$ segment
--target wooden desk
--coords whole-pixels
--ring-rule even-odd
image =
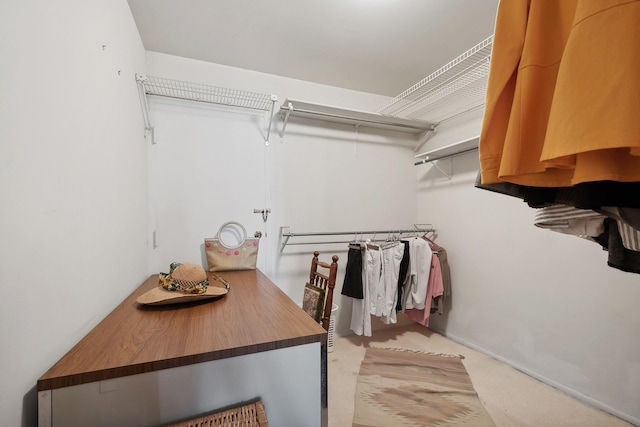
[[[166,306],[141,306],[136,301],[136,297],[157,284],[157,274],[148,279],[38,380],[39,408],[39,426],[151,426],[180,419],[258,397],[264,402],[271,425],[326,426],[326,331],[317,324],[259,270],[220,273],[232,285],[229,293],[220,299]]]

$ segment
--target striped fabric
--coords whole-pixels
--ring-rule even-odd
[[[594,237],[603,233],[604,229],[604,220],[606,216],[592,210],[580,209],[567,205],[557,204],[537,209],[534,218],[534,225],[538,227],[543,228],[562,233],[583,237]]]
[[[640,251],[640,231],[635,229],[629,225],[624,222],[617,220],[618,229],[621,236],[624,247],[630,250],[636,251]]]
[[[640,251],[640,231],[620,219],[616,213],[617,209],[612,210],[610,213],[605,209],[605,214],[586,209],[579,209],[569,205],[556,204],[549,206],[537,209],[534,218],[534,225],[538,227],[543,228],[562,233],[574,235],[586,238],[598,236],[604,232],[604,221],[607,217],[611,217],[616,220],[623,245],[627,249],[635,251]]]

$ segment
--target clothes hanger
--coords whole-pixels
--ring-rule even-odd
[[[399,234],[397,234],[394,232],[390,232],[390,234],[385,242],[381,244],[381,248],[383,249],[387,249],[396,246],[400,244],[400,242],[398,238]]]
[[[355,232],[353,241],[349,243],[349,248],[352,249],[362,250],[363,248],[363,244],[362,237],[358,238],[358,232]]]
[[[437,250],[442,248],[437,244],[432,239],[428,237],[428,233],[430,233],[431,232],[427,232],[423,234],[422,238],[428,242],[432,250]]]
[[[367,249],[378,250],[380,249],[380,246],[375,243],[375,238],[376,234],[374,232],[372,239],[367,239],[366,246]]]

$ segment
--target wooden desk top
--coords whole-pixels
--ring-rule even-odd
[[[229,293],[221,298],[192,303],[160,306],[142,306],[135,301],[138,296],[157,284],[157,275],[152,275],[37,381],[38,391],[64,387],[209,361],[327,340],[327,333],[259,270],[222,272],[219,275],[232,284]]]

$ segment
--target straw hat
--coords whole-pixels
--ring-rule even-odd
[[[160,273],[158,286],[137,297],[137,303],[148,305],[159,305],[189,302],[218,297],[225,295],[229,289],[228,283],[225,283],[225,287],[210,286],[205,270],[199,265],[188,263],[172,263],[170,266],[170,274]]]

